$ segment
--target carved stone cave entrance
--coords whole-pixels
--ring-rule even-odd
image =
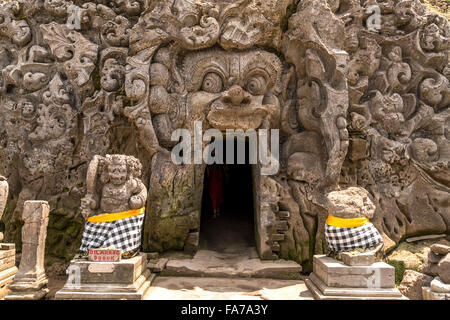
[[[216,165],[224,172],[223,179],[223,202],[220,208],[220,214],[214,219],[211,198],[209,193],[210,185],[206,171],[213,166],[206,166],[204,175],[202,199],[199,249],[204,249],[227,253],[237,253],[250,247],[256,247],[256,233],[255,227],[257,224],[255,212],[255,188],[256,186],[254,177],[255,171],[253,167],[256,166],[249,163],[249,154],[248,140],[245,141],[245,164],[237,164],[236,151],[235,154],[234,164],[220,164]],[[235,150],[237,150],[237,140],[234,141]],[[224,160],[226,158],[226,151],[224,151]],[[224,139],[224,150],[226,149]]]

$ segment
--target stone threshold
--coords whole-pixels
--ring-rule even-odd
[[[225,253],[207,250],[199,250],[192,259],[172,259],[168,261],[166,267],[159,275],[164,276],[193,277],[241,278],[263,278],[293,280],[301,280],[306,277],[300,273],[302,269],[300,265],[293,261],[281,260],[260,260],[254,247],[249,247],[233,253]]]

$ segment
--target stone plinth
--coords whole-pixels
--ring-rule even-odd
[[[49,210],[49,204],[45,201],[25,201],[22,217],[25,223],[22,228],[22,255],[18,272],[12,284],[8,288],[12,291],[4,298],[7,300],[30,300],[41,299],[45,297],[49,290],[47,289],[48,279],[45,273],[44,264],[45,245],[47,230]]]
[[[450,284],[444,283],[440,277],[435,277],[431,282],[429,288],[428,286],[422,287],[422,295],[424,300],[450,300]]]
[[[15,244],[0,243],[0,299],[3,299],[7,292],[7,285],[13,281],[14,277],[18,270],[15,264]]]
[[[378,300],[383,299],[405,299],[399,291],[395,287],[395,271],[393,267],[383,262],[377,262],[364,266],[359,262],[354,266],[347,265],[342,262],[323,255],[314,256],[313,267],[313,272],[305,282],[315,298],[321,300],[369,300],[374,299]]]
[[[67,271],[69,275],[68,279],[64,287],[56,293],[55,298],[67,300],[113,300],[117,299],[138,300],[142,300],[148,289],[154,276],[147,267],[147,263],[146,254],[142,253],[136,257],[115,262],[94,262],[83,260],[72,260],[70,265]]]
[[[422,287],[422,292],[423,300],[450,300],[450,291],[449,293],[435,292],[429,287]]]

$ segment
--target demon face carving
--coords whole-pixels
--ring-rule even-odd
[[[204,112],[208,121],[211,126],[220,130],[231,129],[243,129],[243,130],[274,127],[279,122],[280,104],[278,98],[282,69],[281,60],[274,54],[260,50],[254,50],[242,52],[229,52],[221,50],[206,50],[189,54],[184,59],[184,66],[183,71],[188,98],[187,103],[191,111],[198,112]]]

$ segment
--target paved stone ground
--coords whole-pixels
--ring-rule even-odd
[[[157,277],[152,284],[144,299],[147,300],[313,300],[312,296],[306,287],[304,281],[300,280],[283,280],[258,278],[214,278],[192,277]]]
[[[169,260],[164,271],[156,277],[145,297],[146,300],[266,300],[292,300],[313,299],[303,280],[305,276],[300,274],[301,266],[292,261],[279,260],[275,261],[260,261],[254,247],[235,248],[222,252],[207,250],[199,250],[192,259],[175,256],[166,256]]]
[[[290,279],[302,280],[304,277],[300,274],[301,270],[301,266],[293,261],[280,260],[272,261],[265,261],[259,260],[255,247],[249,247],[225,253],[208,250],[199,250],[192,259],[175,259],[171,260],[167,263],[166,268],[162,273],[163,276],[180,276],[203,277],[240,278],[245,278],[249,277],[256,278],[267,278],[292,280]]]

